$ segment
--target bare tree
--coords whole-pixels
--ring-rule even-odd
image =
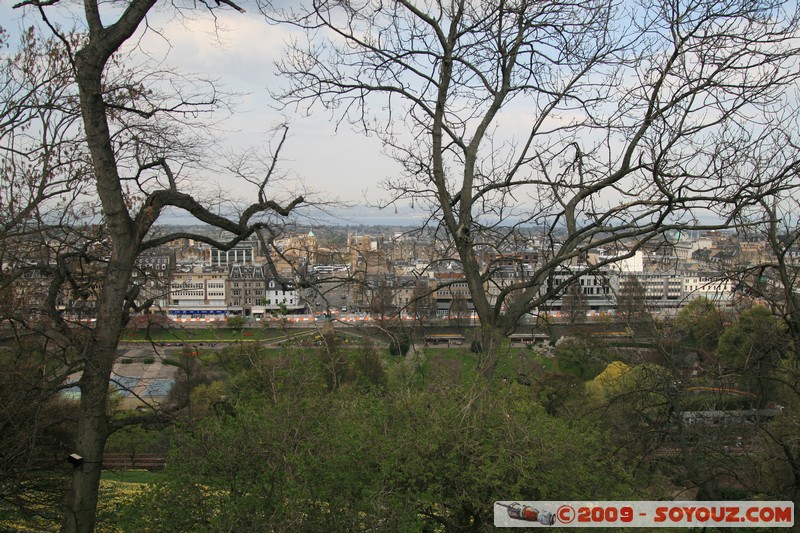
[[[381,2],[312,0],[308,5],[270,17],[304,28],[309,40],[292,44],[280,68],[293,84],[279,96],[288,105],[323,106],[366,133],[379,135],[388,151],[402,166],[403,176],[385,181],[389,204],[406,201],[429,211],[429,223],[448,236],[447,249],[462,263],[475,309],[485,327],[483,371],[490,375],[497,362],[492,350],[526,313],[561,294],[578,276],[634,254],[645,242],[684,227],[727,227],[738,211],[771,193],[776,185],[766,176],[754,173],[743,156],[775,141],[768,134],[783,119],[787,91],[797,81],[795,32],[799,21],[792,5],[778,0],[744,4],[713,0],[663,0],[653,3],[530,1]],[[521,227],[534,227],[539,258],[492,297],[485,288]],[[607,259],[594,263],[582,262],[590,248],[606,247]]]
[[[368,302],[370,314],[377,325],[384,331],[387,327],[387,322],[398,319],[399,313],[398,308],[395,303],[395,294],[393,288],[394,280],[389,279],[385,276],[376,276],[365,280],[366,289],[368,293]]]
[[[410,301],[408,305],[408,309],[413,318],[421,322],[424,318],[428,317],[434,312],[435,308],[432,296],[431,290],[428,286],[427,280],[421,279],[416,279]]]
[[[758,258],[741,265],[733,266],[726,271],[725,275],[736,283],[736,289],[741,295],[767,303],[772,311],[783,320],[797,347],[800,340],[800,296],[798,292],[798,280],[800,276],[800,222],[797,218],[799,204],[797,198],[800,187],[800,175],[796,166],[798,162],[792,161],[790,167],[785,169],[784,190],[768,198],[761,199],[756,208],[742,217],[740,235],[742,241],[755,241],[766,245]]]
[[[586,315],[589,309],[588,301],[582,286],[577,281],[568,287],[562,297],[562,311],[571,325],[586,321]]]
[[[649,313],[646,298],[646,291],[643,285],[635,275],[627,275],[621,276],[619,289],[616,294],[616,314],[624,320],[628,327],[634,328],[647,320]]]
[[[778,137],[786,149],[752,155],[754,167],[767,174],[781,184],[781,188],[769,197],[763,198],[754,206],[742,214],[739,233],[740,241],[762,243],[764,247],[757,256],[744,264],[730,267],[724,274],[736,283],[736,291],[744,298],[764,303],[780,321],[781,328],[758,327],[758,341],[749,343],[754,354],[776,353],[781,354],[768,367],[761,381],[786,409],[769,424],[759,425],[754,432],[755,439],[764,446],[759,449],[765,487],[762,492],[796,501],[800,491],[800,445],[797,438],[800,422],[792,409],[800,403],[800,376],[798,372],[798,350],[800,346],[800,295],[798,287],[800,276],[800,221],[798,217],[798,193],[800,189],[796,139],[784,132]],[[750,378],[757,373],[748,367],[740,376]]]
[[[88,181],[82,145],[76,139],[80,118],[77,107],[70,102],[76,92],[65,82],[71,75],[59,43],[39,37],[32,29],[22,33],[19,44],[13,47],[0,27],[1,66],[0,73],[0,329],[6,341],[0,351],[0,405],[0,432],[3,444],[0,454],[0,499],[24,510],[53,517],[58,513],[63,487],[53,479],[53,473],[63,471],[72,439],[71,428],[76,419],[69,403],[58,396],[68,375],[76,368],[74,353],[80,351],[87,338],[81,330],[53,327],[52,319],[65,293],[80,294],[87,292],[87,282],[74,269],[77,248],[91,240],[82,238],[87,228],[77,223],[83,207],[79,198]]]
[[[468,320],[469,312],[467,299],[463,295],[451,290],[450,293],[450,304],[447,310],[448,318],[453,325],[458,328],[464,327]]]
[[[127,42],[141,29],[151,27],[147,20],[156,0],[133,0],[113,6],[94,0],[85,0],[82,11],[74,13],[87,33],[76,36],[66,33],[51,19],[51,11],[62,7],[58,1],[28,0],[15,6],[35,11],[52,34],[53,58],[60,60],[63,75],[42,80],[41,87],[29,87],[28,91],[60,91],[66,94],[59,101],[74,106],[62,112],[80,119],[70,132],[85,157],[78,159],[87,170],[81,175],[97,200],[96,219],[87,218],[96,235],[91,241],[82,237],[71,243],[69,253],[79,265],[84,257],[93,264],[96,322],[81,345],[73,342],[74,365],[82,372],[78,384],[81,394],[74,450],[77,457],[64,513],[64,531],[92,531],[94,527],[103,452],[107,437],[113,429],[107,409],[109,382],[120,336],[131,312],[139,309],[138,289],[131,281],[137,258],[141,252],[181,238],[192,238],[227,250],[271,221],[288,215],[305,200],[300,196],[283,200],[272,198],[271,178],[276,165],[272,165],[258,178],[249,178],[255,189],[254,202],[240,210],[237,218],[223,216],[224,211],[187,193],[190,174],[209,146],[190,132],[202,123],[193,119],[225,104],[212,84],[187,79],[174,72],[148,70],[140,65],[133,66],[120,54]],[[225,232],[222,240],[185,232],[165,234],[153,226],[167,208],[178,209]],[[35,214],[58,189],[75,190],[66,180],[72,175],[65,169],[40,175],[42,186],[29,188]],[[49,328],[62,332],[65,339],[72,339],[74,329],[54,307],[55,295],[45,301]],[[76,278],[73,265],[65,261],[65,254],[56,254],[55,263],[60,268],[50,273],[53,291]],[[54,141],[44,138],[29,142],[46,153]],[[201,5],[211,11],[227,6],[238,8],[233,2]],[[57,214],[61,208],[54,197],[51,209]],[[33,104],[40,114],[50,109]],[[53,119],[42,118],[42,124],[53,125]],[[65,227],[73,228],[72,220]]]

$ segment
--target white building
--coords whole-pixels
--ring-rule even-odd
[[[718,274],[714,274],[709,272],[688,272],[683,274],[683,289],[684,297],[689,300],[702,297],[720,304],[727,304],[732,300],[733,292],[733,284],[730,279],[725,278]]]
[[[227,313],[226,292],[226,272],[207,268],[205,269],[194,269],[190,271],[173,273],[170,282],[169,307],[168,312],[169,316],[181,317],[200,318],[212,316],[223,316]]]

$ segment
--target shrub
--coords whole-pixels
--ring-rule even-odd
[[[403,333],[392,337],[389,344],[389,351],[391,355],[396,356],[405,356],[408,352],[410,348],[411,344],[411,340],[408,334]]]

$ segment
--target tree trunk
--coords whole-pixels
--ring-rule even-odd
[[[65,532],[89,532],[94,531],[103,453],[109,430],[107,405],[109,382],[125,317],[125,297],[139,249],[136,231],[125,204],[105,110],[102,91],[102,74],[108,54],[91,44],[76,54],[75,67],[87,144],[91,155],[97,188],[111,245],[109,263],[101,277],[102,288],[97,300],[97,320],[91,341],[84,354],[82,377],[79,382],[81,393],[76,453],[84,459],[75,467],[62,525]]]
[[[506,344],[506,335],[504,329],[496,325],[484,325],[480,330],[479,341],[478,370],[482,375],[488,379],[492,378],[503,354]]]
[[[94,363],[87,365],[80,381],[81,395],[80,415],[78,425],[76,454],[82,457],[82,463],[74,467],[71,486],[64,515],[63,530],[69,532],[89,532],[94,530],[103,452],[108,433],[106,413],[106,402],[108,390],[108,380],[103,369],[106,365]]]
[[[117,352],[119,336],[123,326],[125,296],[135,255],[128,253],[121,260],[113,261],[105,272],[103,288],[98,303],[98,315],[92,340],[87,349],[82,376],[79,382],[81,392],[79,418],[75,453],[82,458],[82,463],[75,466],[64,515],[63,530],[67,532],[90,532],[94,530],[104,447],[109,433],[108,422],[108,402],[109,382]],[[122,264],[130,265],[126,269]]]

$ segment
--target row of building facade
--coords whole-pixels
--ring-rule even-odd
[[[456,261],[432,261],[440,252],[435,245],[420,238],[356,236],[348,235],[343,248],[320,246],[313,231],[278,241],[277,254],[262,249],[259,240],[242,242],[230,250],[220,250],[204,244],[189,241],[175,243],[140,256],[134,279],[140,303],[148,300],[150,312],[163,313],[174,318],[222,318],[233,315],[260,317],[287,314],[375,313],[437,316],[472,315],[473,306],[464,274]],[[565,265],[551,275],[551,284],[559,285],[574,277],[568,289],[547,299],[537,311],[561,314],[578,298],[587,314],[614,313],[621,295],[635,294],[648,310],[670,312],[701,296],[724,306],[732,302],[736,284],[722,274],[727,261],[741,260],[736,254],[749,253],[746,246],[729,249],[716,244],[711,236],[700,236],[671,243],[669,258],[661,252],[640,251],[624,259],[604,256],[602,250],[571,265]],[[533,245],[526,249],[487,253],[481,260],[495,267],[483,287],[492,302],[504,288],[534,273],[542,253]],[[59,295],[58,305],[64,313],[92,316],[91,290],[77,293],[66,288]],[[576,277],[573,273],[586,270],[586,263],[608,262],[607,266]],[[35,302],[34,291],[28,290],[27,303]]]

